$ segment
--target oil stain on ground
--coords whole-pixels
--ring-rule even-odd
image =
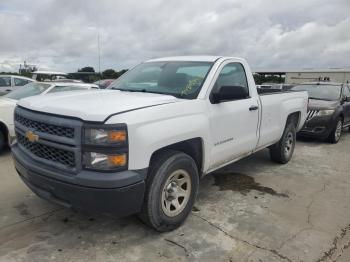
[[[283,193],[278,193],[273,189],[262,185],[256,182],[253,177],[244,174],[234,173],[216,173],[212,176],[214,176],[215,181],[214,185],[219,186],[220,191],[224,191],[228,190],[237,191],[245,195],[252,190],[258,191],[264,194],[269,194],[274,196],[283,197],[288,197],[288,195]]]

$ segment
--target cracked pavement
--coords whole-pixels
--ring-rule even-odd
[[[49,203],[37,197],[22,183],[15,172],[9,152],[0,156],[1,195],[0,202],[0,261],[169,261],[297,261],[350,261],[350,163],[349,159],[350,145],[350,133],[345,133],[339,144],[333,145],[320,141],[299,139],[292,162],[286,165],[280,165],[270,162],[267,149],[262,151],[205,177],[201,181],[199,194],[193,211],[183,226],[172,232],[160,234],[146,227],[134,216],[118,219],[74,212]]]

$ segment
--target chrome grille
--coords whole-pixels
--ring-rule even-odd
[[[312,119],[314,117],[319,113],[319,110],[308,110],[308,113],[306,121],[308,121]]]
[[[67,127],[54,125],[33,120],[27,118],[20,115],[16,113],[14,119],[19,123],[24,126],[35,130],[40,132],[67,138],[74,138],[74,128]]]
[[[36,156],[50,161],[57,162],[63,165],[71,168],[75,166],[75,157],[74,152],[56,148],[42,144],[38,143],[33,143],[29,141],[26,137],[22,135],[17,132],[16,134],[18,143],[24,147],[26,149]]]

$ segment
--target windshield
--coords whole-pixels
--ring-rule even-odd
[[[5,97],[12,99],[17,100],[28,97],[41,94],[42,93],[50,87],[50,84],[40,83],[34,82],[23,86],[11,92],[4,96]]]
[[[310,99],[327,100],[331,101],[332,100],[339,100],[341,92],[341,85],[318,85],[314,84],[314,85],[310,84],[306,84],[304,85],[298,85],[293,87],[292,90],[299,91],[307,91]]]
[[[129,71],[120,78],[111,84],[107,89],[115,89],[132,92],[142,92],[166,94],[181,98],[190,99],[196,98],[207,75],[213,63],[209,62],[182,62],[150,62],[141,64]]]

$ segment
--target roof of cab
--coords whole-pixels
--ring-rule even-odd
[[[1,74],[0,77],[11,77],[23,79],[31,81],[36,81],[30,78],[18,75],[11,75]]]
[[[222,57],[220,56],[176,56],[174,57],[168,57],[153,59],[146,61],[147,62],[154,62],[171,61],[189,61],[208,62],[214,62],[218,59]]]

